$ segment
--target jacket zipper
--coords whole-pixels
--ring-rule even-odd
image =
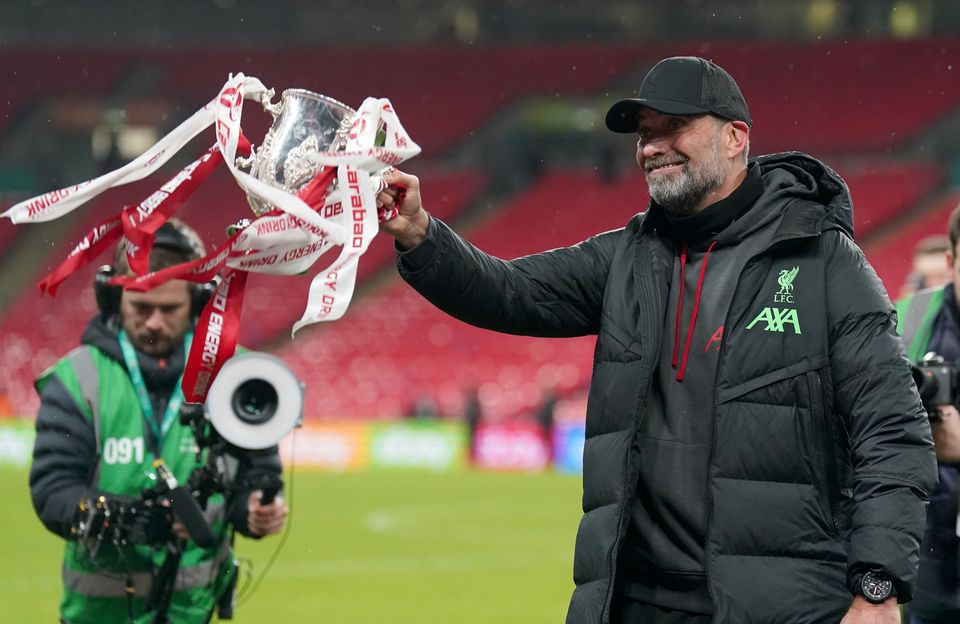
[[[608,587],[606,599],[600,615],[600,621],[602,624],[604,616],[612,605],[614,586],[615,586],[616,562],[622,546],[618,546],[620,538],[623,521],[627,506],[626,502],[629,498],[626,493],[629,480],[630,466],[629,460],[636,435],[634,434],[627,449],[624,477],[622,487],[624,493],[623,502],[620,506],[614,542],[614,547],[611,552],[610,565],[610,579]]]
[[[819,426],[821,439],[823,477],[825,481],[824,494],[824,504],[829,528],[832,534],[836,534],[839,530],[838,516],[835,512],[835,492],[837,479],[835,466],[834,447],[824,403],[822,378],[820,371],[814,371],[815,385],[811,398],[814,414],[815,426]]]
[[[708,467],[708,513],[704,541],[704,570],[708,593],[714,606],[711,615],[711,623],[716,623],[716,604],[711,581],[708,547],[714,505],[712,488],[713,480],[710,474],[713,464],[717,433],[716,421],[718,408],[718,393],[720,368],[723,361],[727,340],[723,339],[721,343],[715,373],[713,389],[713,399],[711,413],[711,444],[707,467]],[[724,317],[724,328],[729,327],[729,314],[739,286],[740,276]],[[744,266],[741,275],[754,260],[757,256],[753,256]],[[725,330],[725,336],[729,333]]]
[[[786,240],[797,240],[820,235],[818,234],[788,236],[773,240],[762,250],[747,260],[737,278],[737,282],[724,318],[724,327],[729,327],[729,316],[743,274],[752,263]],[[717,399],[720,369],[725,352],[726,340],[722,340],[718,358],[713,390],[714,396],[711,417],[712,432],[710,453],[708,463],[708,471],[712,468],[716,443],[716,432]],[[704,568],[708,593],[716,606],[710,577],[708,547],[713,510],[712,478],[708,474],[708,514],[704,542]],[[615,547],[620,539],[621,528],[626,505],[626,490],[629,472],[629,459],[633,440],[627,450],[623,487],[624,500],[620,507],[614,543]],[[600,614],[601,623],[612,601],[612,596],[618,549],[614,548],[611,554],[610,568],[611,572],[606,598]],[[662,329],[658,334],[657,354],[662,346]],[[651,374],[646,391],[641,397],[644,401],[652,382]],[[716,623],[716,608],[711,616],[711,623]],[[594,355],[594,374],[597,361]],[[655,287],[653,291],[659,296],[659,292]],[[635,261],[639,263],[639,255]]]
[[[710,471],[712,470],[716,445],[717,429],[716,422],[718,407],[718,392],[720,371],[724,359],[727,341],[725,337],[731,333],[725,329],[725,335],[721,343],[715,373],[713,392],[713,403],[711,411],[711,423],[712,431],[710,452],[708,462],[708,513],[704,541],[704,570],[708,592],[714,607],[711,617],[711,622],[716,623],[716,603],[711,581],[710,566],[710,560],[708,548],[714,506],[712,485],[713,481]],[[730,302],[724,316],[724,327],[729,328],[730,312],[737,296],[742,276],[751,265],[774,247],[780,241],[773,241],[762,250],[747,260],[744,264],[737,279]]]
[[[622,488],[623,497],[618,514],[615,537],[610,557],[610,578],[605,601],[602,607],[599,620],[602,624],[605,615],[607,615],[612,604],[615,579],[617,558],[622,547],[619,543],[621,538],[621,529],[626,511],[628,501],[633,496],[627,494],[630,471],[630,458],[639,430],[639,423],[634,423],[633,434],[626,450]],[[645,390],[638,398],[634,414],[639,413],[653,382],[653,372],[651,371]],[[660,292],[650,276],[640,267],[648,286],[656,298],[656,308],[660,307]],[[656,332],[657,338],[657,346],[654,355],[658,354],[662,345],[662,323]],[[598,358],[594,353],[594,375]],[[639,263],[640,259],[638,253],[635,262]]]
[[[708,548],[714,506],[712,485],[714,481],[708,471],[708,513],[704,542],[704,569],[708,593],[715,609],[711,615],[711,622],[716,623],[716,603],[711,581],[710,566],[710,560]],[[736,299],[742,277],[751,264],[765,255],[782,242],[789,240],[798,240],[820,235],[816,234],[781,238],[772,240],[766,247],[746,261],[738,276],[730,302],[724,317],[724,328],[730,327],[729,318],[733,303]],[[713,404],[711,412],[711,422],[712,430],[710,454],[708,461],[708,470],[712,470],[715,452],[717,431],[716,422],[718,406],[718,398],[719,376],[725,353],[727,340],[725,339],[721,343],[715,374],[713,393]],[[725,331],[725,338],[729,333]],[[821,381],[818,374],[817,381]]]

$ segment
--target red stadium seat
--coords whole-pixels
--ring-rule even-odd
[[[903,223],[899,228],[893,229],[864,246],[864,252],[886,287],[889,295],[893,298],[897,298],[899,289],[906,279],[912,268],[912,263],[915,246],[925,237],[933,235],[946,235],[949,215],[960,203],[960,193],[954,192],[936,203],[933,208]]]

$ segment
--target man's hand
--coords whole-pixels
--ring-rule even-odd
[[[426,235],[430,217],[422,207],[418,178],[395,169],[391,169],[382,176],[388,187],[378,194],[376,199],[378,208],[382,207],[391,208],[396,206],[400,212],[394,218],[380,223],[380,230],[394,237],[400,246],[409,250],[420,244]]]
[[[856,596],[850,608],[839,624],[900,624],[901,620],[899,607],[896,598],[892,597],[879,604],[870,603],[862,596]]]
[[[177,537],[185,541],[191,539],[190,533],[182,522],[174,516],[174,519],[171,525],[171,533]],[[162,507],[169,508],[171,507],[171,501],[167,498],[160,498],[160,504]]]
[[[263,494],[259,489],[250,493],[248,500],[248,528],[251,534],[257,536],[264,536],[277,533],[282,530],[288,509],[282,497],[278,495],[268,505],[262,505],[260,501]]]
[[[953,405],[938,406],[939,418],[931,421],[931,427],[934,440],[937,459],[943,462],[960,462],[960,411]]]
[[[187,540],[191,539],[189,532],[183,524],[179,520],[175,520],[171,526],[171,532],[180,539]]]

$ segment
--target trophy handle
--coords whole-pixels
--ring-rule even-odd
[[[262,92],[257,96],[261,105],[267,113],[269,113],[274,121],[278,118],[283,109],[283,104],[282,100],[274,104],[272,100],[275,95],[275,90],[271,88]],[[257,154],[253,145],[251,145],[251,150],[248,157],[237,157],[235,161],[236,166],[244,169],[251,168],[257,158]],[[267,140],[265,139],[263,149],[267,144]]]
[[[259,95],[260,102],[266,112],[270,114],[275,121],[279,115],[280,115],[283,109],[283,101],[275,103],[271,101],[275,94],[275,90],[271,88],[266,90]]]
[[[249,157],[244,157],[238,156],[235,160],[235,165],[240,168],[245,169],[251,167],[256,157],[256,152],[254,147],[251,143],[251,148]]]

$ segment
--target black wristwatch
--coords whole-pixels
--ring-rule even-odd
[[[857,586],[858,593],[864,596],[867,601],[874,604],[879,604],[895,594],[893,583],[889,578],[877,572],[869,571],[862,575]]]

